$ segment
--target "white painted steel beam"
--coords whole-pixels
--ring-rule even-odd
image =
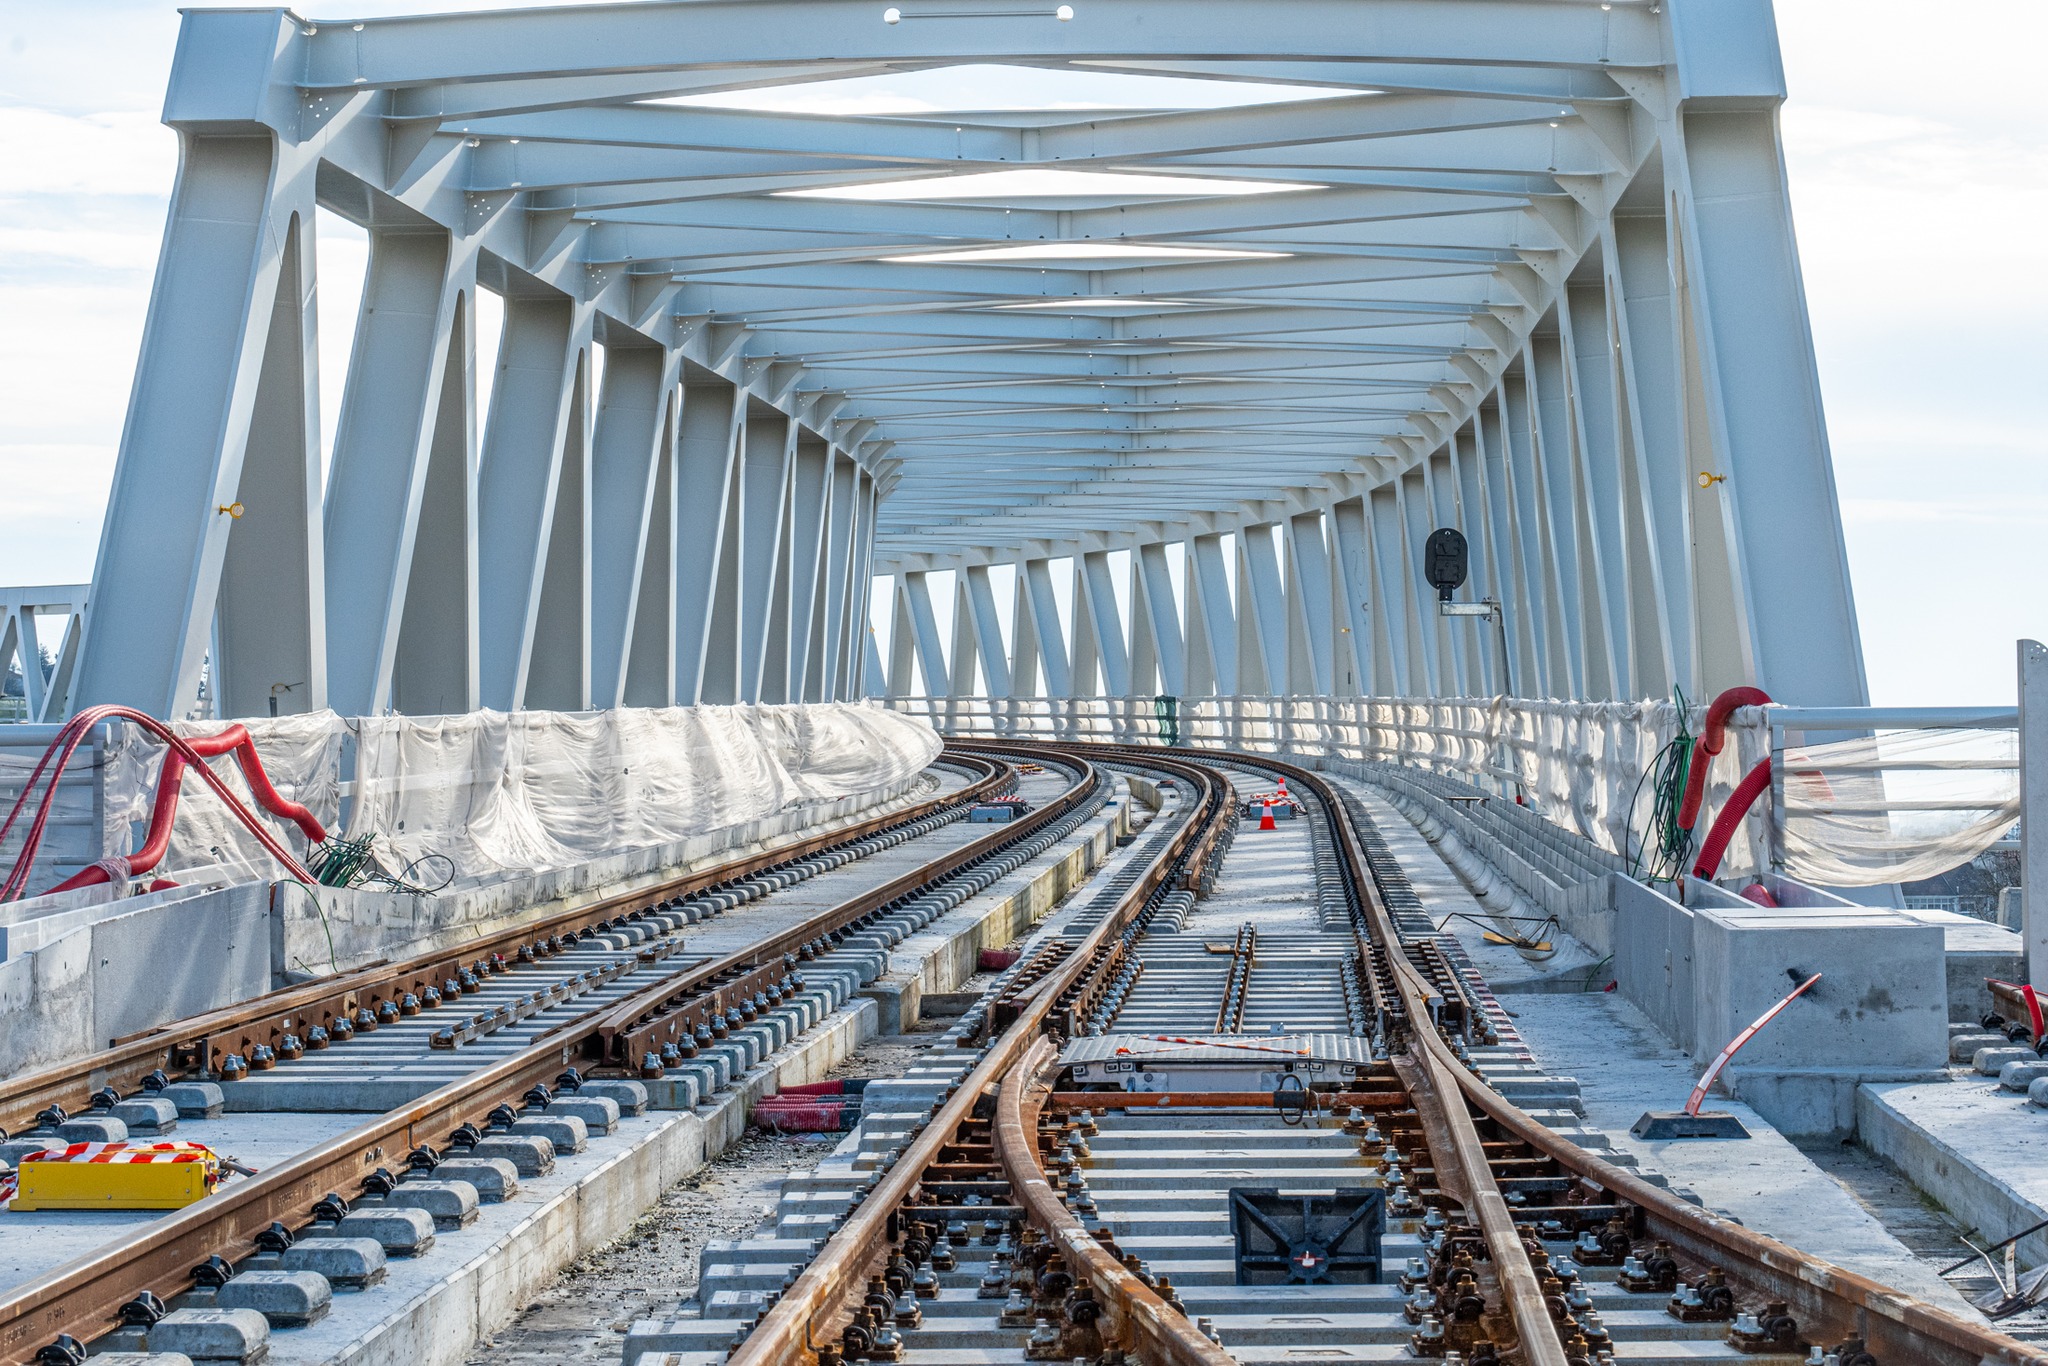
[[[1066,21],[971,0],[945,23],[814,0],[661,0],[656,3],[312,23],[279,10],[188,12],[164,111],[181,136],[180,168],[69,705],[115,699],[183,716],[210,669],[215,706],[239,712],[695,703],[932,693],[1065,696],[1101,692],[1494,693],[1627,699],[1752,681],[1808,705],[1861,701],[1863,674],[1774,113],[1785,92],[1768,12],[1704,0],[1602,5],[1569,0],[1299,0],[1252,25],[1236,0],[1095,4]],[[1215,82],[1209,104],[828,114],[835,81],[972,64]],[[333,456],[320,482],[316,204],[370,229],[372,256]],[[1420,576],[1421,541],[1439,524],[1466,532],[1474,596],[1501,603],[1502,627],[1440,619]],[[505,298],[499,353],[474,356],[478,291]],[[932,615],[930,573],[957,576],[954,659]],[[888,659],[869,637],[874,576],[893,584]],[[477,364],[494,374],[488,420],[477,414]],[[1269,84],[1317,87],[1300,101],[1257,94]],[[1050,187],[1016,173],[1096,177]],[[786,108],[743,108],[778,88]],[[988,570],[1016,575],[1001,603]]]

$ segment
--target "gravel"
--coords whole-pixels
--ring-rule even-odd
[[[673,1186],[616,1241],[568,1266],[512,1323],[475,1345],[467,1359],[469,1366],[561,1366],[565,1363],[617,1363],[621,1338],[635,1319],[673,1314],[696,1290],[700,1252],[708,1241],[736,1238],[757,1230],[774,1209],[782,1180],[792,1173],[810,1170],[840,1142],[842,1134],[794,1134],[771,1136],[751,1127],[743,1138],[696,1173]],[[875,1037],[829,1073],[832,1078],[899,1076],[950,1022],[935,1019],[909,1035]]]

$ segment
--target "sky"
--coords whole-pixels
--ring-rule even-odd
[[[1898,706],[2008,703],[2014,695],[2014,639],[2048,637],[2048,396],[2032,325],[2048,305],[2048,278],[2036,261],[2048,216],[2048,116],[2039,97],[2037,55],[2048,36],[2048,6],[2037,0],[1776,0],[1791,99],[1782,113],[1793,201],[1873,703]],[[179,20],[173,0],[0,0],[0,585],[89,580],[175,166],[175,139],[157,122]],[[323,226],[322,387],[332,412],[353,314],[346,283],[361,274],[362,240],[330,218]],[[350,0],[349,17],[488,6],[454,0]]]

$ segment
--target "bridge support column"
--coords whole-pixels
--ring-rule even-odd
[[[763,683],[769,654],[768,639],[774,629],[787,629],[787,579],[780,571],[788,539],[785,532],[797,430],[786,415],[757,407],[748,413],[744,442],[739,544],[740,584],[738,701],[763,701]]]
[[[822,440],[807,432],[799,432],[791,483],[788,562],[790,586],[787,630],[771,641],[770,677],[780,681],[780,701],[799,702],[807,698],[816,638],[822,630],[823,562],[828,534],[832,455]]]
[[[418,704],[422,710],[467,711],[476,706],[476,435],[473,424],[474,255],[446,233],[377,231],[371,234],[370,259],[329,473],[325,520],[330,699],[343,714],[373,714],[393,705]]]
[[[835,453],[827,452],[829,475],[818,620],[806,673],[805,700],[821,701],[842,697],[844,641],[850,623],[864,636],[868,625],[864,618],[854,622],[856,578],[852,563],[856,514],[855,481],[859,467]],[[857,599],[864,605],[865,592]]]
[[[508,298],[480,477],[479,507],[480,643],[483,705],[510,710],[532,705],[587,706],[586,460],[583,433],[591,316],[566,296]],[[536,653],[545,654],[537,696],[529,696]]]
[[[629,658],[635,646],[648,569],[665,575],[668,547],[653,539],[657,519],[666,533],[667,507],[656,517],[656,495],[669,425],[670,395],[680,377],[681,355],[658,347],[608,347],[591,449],[590,474],[590,688],[592,704],[605,709],[622,704],[627,690]],[[645,652],[665,657],[665,640],[648,639]],[[651,619],[666,633],[666,610]]]
[[[744,399],[731,384],[710,380],[683,386],[678,428],[679,436],[671,505],[674,541],[675,701],[680,705],[732,700],[736,694],[735,642],[730,633],[736,614],[736,567],[727,551],[734,530],[738,455],[744,423]]]
[[[236,704],[277,696],[293,710],[326,705],[325,592],[320,530],[313,292],[313,161],[256,124],[232,133],[182,130],[181,160],[101,543],[74,698],[76,705],[116,701],[164,716],[182,716],[193,706],[220,608],[226,611],[221,677]],[[221,578],[232,557],[237,585],[223,601]]]

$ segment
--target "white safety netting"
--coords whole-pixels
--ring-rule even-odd
[[[591,714],[482,712],[451,718],[367,718],[357,724],[358,781],[349,834],[377,833],[386,872],[438,853],[454,860],[462,876],[557,867],[613,851],[662,844],[802,806],[846,797],[906,781],[935,759],[941,742],[927,725],[871,705],[836,704],[811,706],[627,709]]]
[[[303,805],[331,831],[341,808],[342,760],[346,731],[343,719],[329,710],[307,714],[243,720],[273,786],[283,798]],[[278,864],[198,774],[188,771],[184,776],[169,848],[161,862],[146,877],[185,881],[197,870],[219,869],[236,881],[279,876]],[[140,848],[150,820],[167,748],[134,724],[111,722],[102,785],[109,853],[125,854]],[[309,843],[294,824],[264,812],[251,792],[236,758],[230,753],[207,761],[229,790],[263,822],[271,834],[303,861]],[[184,738],[221,734],[228,723],[217,721],[169,722],[169,728]]]
[[[1183,743],[1401,764],[1448,774],[1519,799],[1551,821],[1646,871],[1657,859],[1642,847],[1654,821],[1655,791],[1646,776],[1679,729],[1680,714],[1673,702],[1573,702],[1520,699],[1260,698],[1180,698],[1176,710]],[[1717,871],[1725,879],[1777,870],[1820,887],[1868,886],[1930,878],[1968,861],[2006,834],[2019,817],[2018,734],[2012,730],[1914,729],[1785,750],[1773,791],[1758,799],[1738,828]],[[1152,698],[1130,699],[896,699],[896,706],[925,709],[955,731],[1122,740],[1155,738],[1161,729]],[[1772,752],[1767,710],[1747,707],[1732,715],[1721,754],[1713,760],[1694,837],[1696,850],[1742,777]],[[1694,705],[1685,720],[1696,735],[1706,709]]]
[[[1182,731],[1198,743],[1235,744],[1403,764],[1461,776],[1493,790],[1516,796],[1550,820],[1625,859],[1639,854],[1653,795],[1643,776],[1678,731],[1679,711],[1671,702],[1564,702],[1518,699],[1222,699],[1182,699]],[[1741,713],[1711,771],[1700,834],[1745,772],[1769,751],[1765,728]],[[1722,868],[1724,875],[1759,871],[1770,805],[1761,801],[1732,842]]]
[[[444,881],[450,865],[462,881],[564,866],[608,853],[669,843],[797,808],[905,785],[937,756],[942,742],[925,722],[865,702],[782,706],[716,706],[577,713],[483,711],[462,716],[343,718],[331,712],[245,721],[269,777],[282,796],[306,805],[328,830],[354,838],[373,834],[377,867],[393,877],[433,855],[434,882]],[[187,776],[168,855],[152,877],[221,866],[237,877],[274,878],[276,862],[197,776]],[[110,829],[138,840],[150,814],[165,748],[129,726],[109,746],[105,787]],[[259,812],[234,758],[209,761],[231,791]],[[307,843],[290,823],[265,814],[264,824],[303,859]],[[217,735],[223,722],[176,725],[181,735]],[[354,784],[344,812],[345,778]]]
[[[2017,730],[1942,729],[1881,732],[1869,737],[1783,751],[1781,822],[1777,833],[1784,870],[1805,881],[1828,886],[1867,886],[1929,878],[1970,861],[2008,833],[2020,815]]]

